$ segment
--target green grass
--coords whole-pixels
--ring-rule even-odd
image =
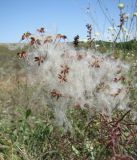
[[[38,87],[30,87],[26,82],[21,79],[25,77],[25,71],[17,58],[16,53],[19,51],[11,51],[6,47],[8,46],[0,44],[0,83],[4,85],[0,85],[0,159],[3,160],[71,160],[69,159],[78,160],[82,160],[86,159],[91,160],[108,160],[113,155],[111,147],[108,147],[108,140],[110,136],[109,130],[113,128],[109,123],[107,128],[104,124],[106,123],[101,114],[95,112],[92,117],[88,115],[88,111],[83,110],[76,108],[69,110],[68,116],[72,123],[73,128],[73,132],[65,131],[63,127],[59,127],[55,124],[54,119],[54,115],[52,111],[52,107],[48,107],[42,103],[42,97],[37,97],[33,100],[33,95]],[[137,159],[136,144],[132,144],[126,145],[125,138],[130,136],[133,132],[136,127],[133,124],[132,128],[131,128],[123,124],[128,122],[135,123],[133,119],[132,120],[133,113],[129,113],[120,123],[121,127],[123,130],[124,136],[120,138],[119,150],[120,154],[129,155]],[[131,84],[131,100],[130,107],[135,109],[136,111],[137,107],[137,88],[134,86],[137,82],[136,78],[133,82],[134,73],[136,70],[136,68],[132,68],[128,80]],[[136,58],[131,56],[133,49],[126,51],[126,55],[127,56],[123,56],[125,52],[118,47],[116,54],[118,58],[122,58],[132,64]],[[124,115],[126,111],[115,110],[112,116],[114,120],[118,119]],[[134,142],[137,142],[137,133],[134,136]],[[100,49],[104,50],[103,45]],[[129,51],[131,54],[127,57]]]

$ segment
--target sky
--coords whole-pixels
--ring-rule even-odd
[[[85,25],[88,23],[90,23],[94,29],[94,33],[99,32],[102,38],[106,38],[105,36],[106,28],[112,25],[108,22],[110,21],[112,24],[113,20],[118,25],[119,14],[118,3],[121,2],[125,3],[126,7],[125,6],[125,11],[130,13],[133,9],[136,0],[0,0],[0,43],[19,42],[22,34],[27,31],[32,32],[30,33],[35,33],[38,28],[42,27],[46,28],[48,34],[52,34],[61,33],[67,35],[68,40],[72,41],[74,36],[78,35],[79,33],[80,39],[86,39],[87,31]]]

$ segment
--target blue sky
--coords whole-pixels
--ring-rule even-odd
[[[66,34],[71,41],[75,35],[79,34],[82,40],[86,38],[86,29],[85,24],[89,23],[93,24],[94,32],[101,32],[103,37],[105,32],[105,28],[109,28],[110,24],[101,9],[102,6],[109,19],[114,19],[115,23],[118,23],[119,13],[117,6],[120,0],[99,0],[101,3],[101,7],[100,6],[97,0],[0,0],[0,42],[18,42],[23,32],[29,31],[35,33],[37,28],[43,27],[47,28],[47,32],[51,34],[59,33]],[[125,10],[128,12],[132,11],[136,0],[121,0],[124,4],[125,2],[126,6]],[[87,16],[87,8],[90,3],[90,11]]]

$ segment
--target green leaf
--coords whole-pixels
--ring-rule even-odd
[[[26,119],[31,115],[31,109],[28,109],[26,112],[26,117],[25,115]]]
[[[75,154],[78,155],[80,154],[78,150],[72,145],[72,149]]]

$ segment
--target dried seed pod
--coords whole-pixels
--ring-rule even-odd
[[[54,89],[51,91],[51,96],[56,98],[58,100],[61,96],[62,98],[62,94],[58,91]]]
[[[60,81],[61,82],[67,82],[67,75],[69,72],[70,68],[66,65],[62,66],[64,65],[61,65],[62,70],[61,70],[59,75],[58,73],[58,77]]]
[[[27,32],[23,34],[21,40],[24,40],[30,37],[31,35],[31,33],[29,32]]]
[[[95,58],[93,62],[91,62],[89,66],[96,68],[100,68],[100,63],[101,61],[100,60]]]
[[[118,90],[110,94],[111,96],[115,97],[119,95],[121,93],[122,89],[119,88]]]
[[[45,40],[44,39],[44,43],[51,43],[53,41],[52,36],[47,36]]]
[[[42,28],[36,30],[40,33],[45,33],[45,28],[44,27],[40,27]]]
[[[34,61],[38,63],[38,66],[40,66],[40,64],[44,62],[46,60],[47,56],[40,56],[33,58],[36,60]]]
[[[29,38],[31,39],[30,44],[33,45],[35,44],[36,40],[34,37]]]
[[[25,51],[21,51],[23,52],[18,52],[17,54],[20,59],[25,59],[27,55],[27,52]]]
[[[63,34],[57,34],[56,37],[56,39],[61,39],[62,35]]]

